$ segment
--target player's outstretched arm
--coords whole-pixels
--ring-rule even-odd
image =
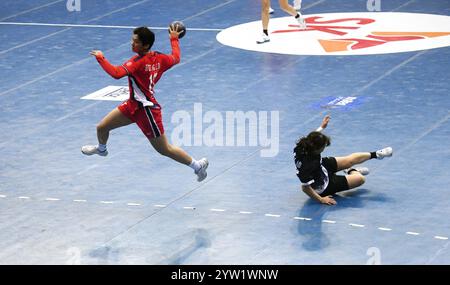
[[[175,61],[173,64],[177,64],[180,62],[181,58],[181,53],[179,45],[179,36],[181,33],[182,32],[178,32],[174,27],[170,26],[169,29],[169,34],[171,45],[172,51],[172,55]]]
[[[91,55],[95,57],[103,69],[111,76],[116,79],[119,79],[127,75],[127,72],[123,66],[115,66],[109,63],[109,62],[104,56],[101,50],[94,50],[90,52]]]
[[[327,127],[328,124],[331,118],[330,115],[326,115],[323,119],[323,120],[320,127],[315,130],[319,132],[320,132]]]

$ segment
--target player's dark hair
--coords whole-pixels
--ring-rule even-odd
[[[329,146],[331,142],[330,138],[327,136],[321,133],[321,132],[314,131],[310,133],[309,132],[308,136],[300,138],[297,142],[294,151],[297,155],[304,155],[308,156],[316,152],[324,147]]]
[[[133,34],[136,34],[143,45],[143,46],[148,45],[149,45],[149,49],[152,47],[155,40],[155,35],[151,30],[146,27],[138,27],[133,30]]]

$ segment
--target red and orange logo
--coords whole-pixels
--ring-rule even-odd
[[[362,38],[347,38],[346,35],[351,31],[357,30],[364,26],[376,22],[376,19],[366,18],[343,18],[324,21],[320,21],[324,17],[317,16],[306,18],[307,29],[301,30],[298,25],[287,25],[293,29],[279,30],[272,31],[273,34],[282,33],[303,32],[301,33],[316,31],[341,37],[340,38],[330,39],[318,39],[319,42],[323,49],[328,53],[339,52],[369,48],[385,44],[390,42],[418,40],[446,36],[450,35],[450,32],[406,32],[384,31],[374,31]]]

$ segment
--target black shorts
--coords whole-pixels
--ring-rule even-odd
[[[332,195],[338,192],[349,190],[349,186],[346,177],[342,175],[336,175],[337,169],[337,162],[335,158],[333,157],[326,157],[322,158],[322,165],[327,169],[329,177],[329,183],[327,187],[320,195],[321,197]]]

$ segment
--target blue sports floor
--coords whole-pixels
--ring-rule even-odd
[[[222,45],[215,39],[219,30],[260,19],[260,2],[253,0],[81,1],[81,11],[68,12],[65,0],[5,0],[0,5],[0,264],[450,264],[450,174],[450,111],[450,47],[409,52],[360,56],[305,56],[255,52]],[[182,146],[196,158],[209,157],[208,179],[199,184],[190,169],[156,153],[137,127],[133,125],[112,131],[108,145],[108,157],[86,157],[79,152],[82,145],[96,142],[96,123],[120,102],[82,100],[81,97],[110,85],[128,85],[125,78],[117,81],[109,77],[89,54],[92,49],[102,49],[111,63],[118,65],[131,57],[130,44],[131,28],[106,26],[153,26],[157,38],[153,49],[168,53],[170,49],[166,27],[174,19],[185,21],[189,33],[181,40],[182,59],[180,64],[167,72],[156,86],[156,97],[162,105],[166,132],[169,138],[176,125],[170,118],[173,113],[183,110],[193,114],[194,103],[201,103],[204,111],[279,111],[279,153],[273,157],[260,157],[261,146]],[[365,163],[371,170],[366,183],[356,190],[336,196],[337,206],[325,206],[313,202],[301,191],[293,160],[292,150],[297,138],[318,127],[324,114],[331,114],[332,118],[326,132],[333,139],[324,156],[341,156],[360,151],[372,151],[387,146],[393,146],[394,157]],[[381,0],[382,11],[450,15],[450,3],[446,0]],[[303,0],[303,13],[367,12],[366,0]],[[319,104],[328,98],[354,96],[360,100],[350,108],[321,108]],[[272,17],[285,17],[275,1],[271,1],[276,11]],[[62,24],[54,26],[42,26],[35,23]]]

